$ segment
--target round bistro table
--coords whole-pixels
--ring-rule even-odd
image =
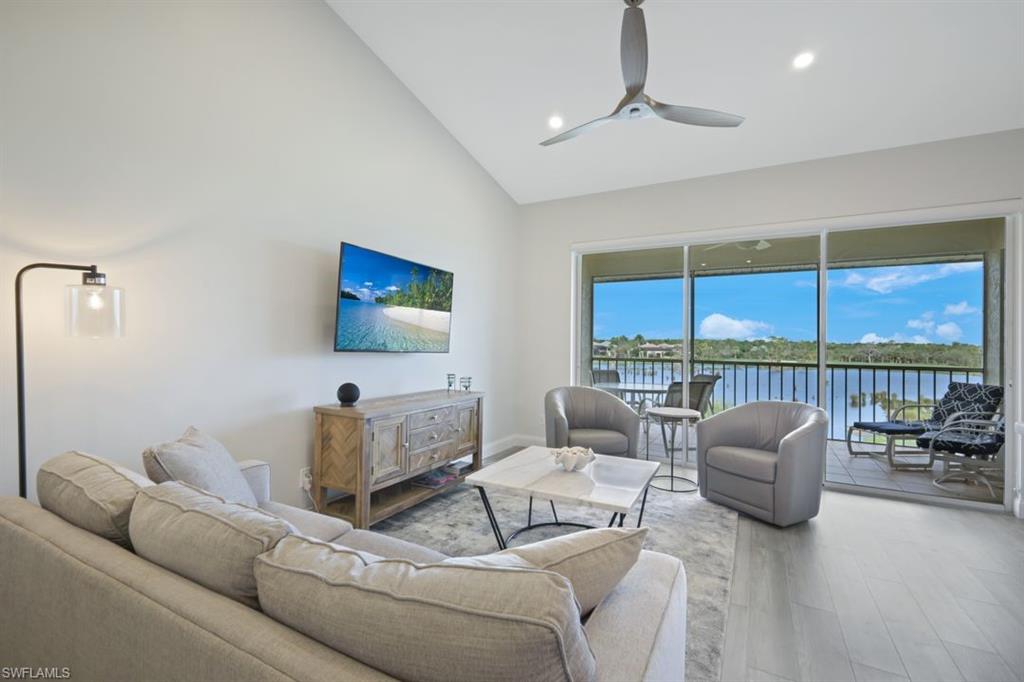
[[[683,453],[689,453],[689,423],[701,419],[701,413],[696,410],[686,408],[666,407],[652,407],[647,410],[646,414],[660,422],[664,445],[670,461],[670,474],[655,476],[650,486],[657,489],[675,493],[694,492],[699,488],[696,481],[674,474],[674,464],[676,449],[676,426],[681,423],[683,435]],[[660,479],[668,479],[668,488],[654,482]],[[668,424],[670,433],[665,432]]]

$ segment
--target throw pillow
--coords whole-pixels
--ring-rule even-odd
[[[568,579],[572,585],[583,615],[588,614],[610,593],[636,562],[647,535],[648,529],[602,528],[573,533],[502,551],[498,555],[515,555],[537,568],[557,573]]]
[[[208,435],[190,426],[179,440],[152,446],[143,452],[144,469],[154,482],[180,481],[210,492],[227,500],[255,506],[257,501],[237,463],[223,445]]]

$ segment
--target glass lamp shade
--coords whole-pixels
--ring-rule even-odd
[[[66,332],[70,336],[93,338],[120,337],[124,335],[125,325],[124,289],[102,285],[69,285],[66,289]]]

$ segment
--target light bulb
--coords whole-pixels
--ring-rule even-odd
[[[562,117],[556,114],[551,116],[548,120],[548,124],[550,128],[555,129],[559,129],[563,126],[564,122]]]
[[[104,302],[102,297],[99,292],[95,291],[90,292],[87,302],[88,307],[93,310],[101,310],[104,306]]]
[[[813,63],[815,59],[815,55],[811,52],[802,52],[795,57],[792,63],[794,68],[799,69],[805,69]]]

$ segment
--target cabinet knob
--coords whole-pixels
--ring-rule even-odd
[[[403,447],[408,448],[409,446],[409,442],[405,442],[401,445],[403,445]]]
[[[460,433],[464,432],[465,430],[466,429],[459,427],[461,428],[456,429],[457,432]]]
[[[435,421],[440,417],[436,414],[430,416],[430,420],[433,421]]]
[[[430,439],[433,440],[437,440],[439,436],[437,435],[439,434],[434,433],[433,435],[432,433]]]

